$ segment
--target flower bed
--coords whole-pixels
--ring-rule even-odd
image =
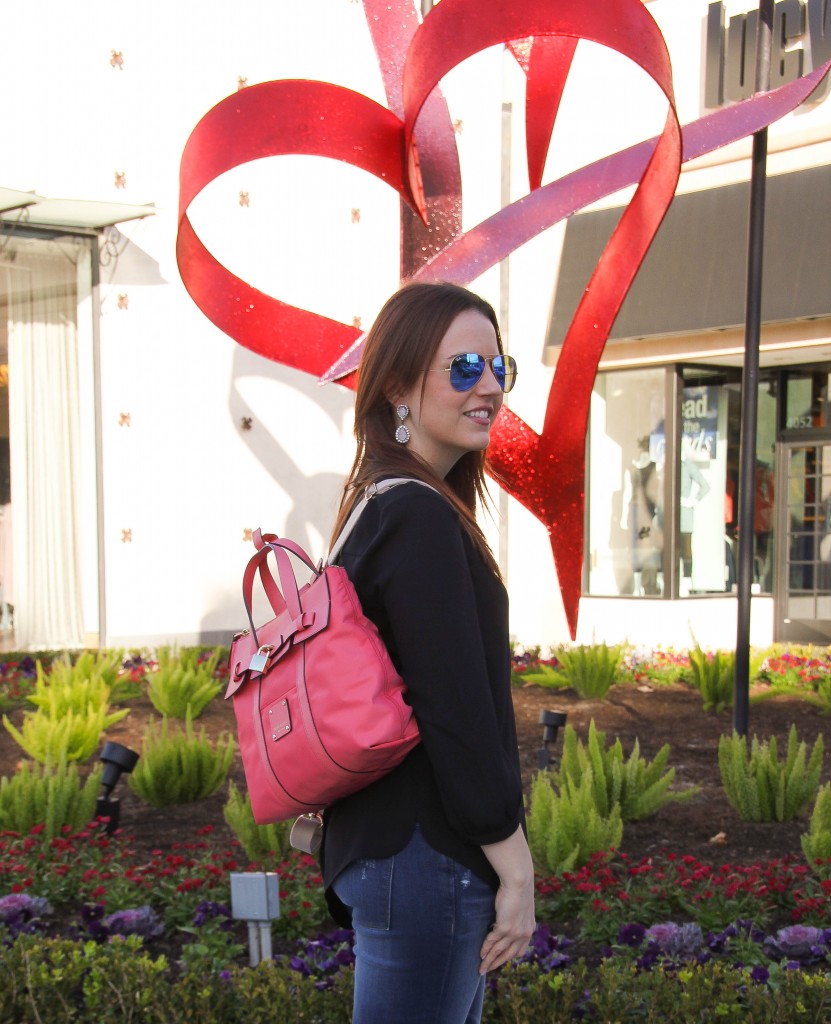
[[[183,822],[221,822],[222,797],[147,814],[133,839],[125,834],[145,812],[122,784],[124,832],[111,838],[95,827],[49,841],[37,830],[25,837],[0,836],[0,1022],[80,1020],[239,1021],[348,1021],[352,978],[350,933],[336,930],[326,914],[316,864],[298,854],[282,862],[250,864],[223,824],[192,829]],[[828,968],[831,888],[797,855],[799,827],[721,825],[713,785],[701,799],[707,830],[695,856],[682,849],[678,855],[659,852],[655,837],[685,835],[650,822],[629,826],[639,852],[597,858],[581,870],[538,880],[538,932],[525,958],[489,979],[485,1021],[636,1020],[688,1021],[738,1017],[760,1021],[831,1020]],[[658,711],[668,703],[666,722],[686,721],[699,743],[684,750],[685,784],[698,780],[691,767],[715,754],[706,749],[729,724],[727,716],[694,718],[700,703],[684,683],[683,653],[624,651],[620,681],[610,701],[584,712],[574,695],[558,695],[557,702],[583,727],[591,714],[615,736],[628,721],[642,730],[644,746],[658,743]],[[275,870],[280,876],[282,915],[273,927],[275,962],[256,969],[248,966],[247,928],[230,917],[230,871]],[[819,721],[802,697],[816,692],[828,675],[828,655],[775,651],[767,661],[762,686],[788,694],[783,704],[766,703],[757,720],[784,731],[792,711]],[[549,706],[547,691],[517,687],[515,702],[530,704],[520,732],[525,772],[533,770],[539,741],[538,708]],[[0,701],[19,715],[31,667],[23,661],[0,672]],[[113,728],[111,737],[135,746],[146,704],[134,699],[130,716]],[[123,679],[136,689],[152,664],[143,658],[129,665]],[[218,702],[203,716],[210,728],[227,729],[227,707]],[[690,803],[660,812],[656,820],[689,822]],[[760,839],[759,851],[790,850],[794,856],[755,855],[747,837]],[[732,847],[706,845],[724,826]],[[162,842],[176,827],[181,841]]]
[[[126,970],[116,947],[131,950],[137,977],[164,999],[180,998],[196,984],[236,986],[237,994],[224,1000],[240,1017],[216,1015],[215,1021],[247,1019],[238,1001],[257,975],[257,991],[283,986],[306,993],[320,1020],[342,1019],[351,983],[351,933],[328,926],[317,867],[313,859],[298,853],[275,865],[247,865],[239,848],[212,849],[210,829],[172,850],[156,850],[148,859],[135,854],[126,838],[91,829],[49,841],[37,830],[27,837],[0,836],[0,970],[13,971],[25,953],[49,987],[56,971],[66,977],[69,961],[85,963],[87,972],[111,971],[113,958]],[[823,972],[831,959],[831,930],[822,925],[829,920],[831,887],[804,864],[785,859],[751,867],[699,863],[692,857],[669,855],[637,861],[599,857],[580,871],[538,880],[538,930],[526,957],[490,978],[486,1020],[523,1019],[540,1000],[573,1016],[541,1019],[597,1019],[612,984],[631,988],[631,1019],[644,1019],[637,1010],[653,987],[690,989],[744,1006],[754,1004],[751,986],[779,992],[786,974],[810,972],[799,984],[815,995],[829,985]],[[230,918],[229,872],[267,867],[280,875],[282,915],[274,924],[275,974],[270,979],[248,968],[245,925]],[[88,1020],[96,1000],[80,991],[76,1020]],[[577,993],[577,978],[589,987]],[[24,1019],[0,1015],[0,1022]],[[164,1004],[173,1015],[176,1002]]]

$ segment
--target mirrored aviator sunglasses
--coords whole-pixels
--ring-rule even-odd
[[[506,393],[512,390],[516,380],[517,364],[513,357],[506,355],[499,355],[487,357],[474,353],[463,353],[454,357],[449,367],[443,369],[450,374],[450,384],[456,391],[465,392],[473,388],[483,375],[486,365],[490,365],[492,371],[502,391]]]

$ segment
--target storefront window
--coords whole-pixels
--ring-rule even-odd
[[[686,370],[682,373],[678,529],[679,596],[732,592],[736,587],[737,567],[740,426],[741,422],[741,388],[739,380],[724,371]],[[774,449],[776,433],[776,398],[772,379],[765,377],[758,391],[758,425],[755,456],[754,564],[751,587],[755,593],[771,592],[773,568],[774,485]]]
[[[789,372],[786,379],[786,400],[785,423],[786,429],[810,429],[823,428],[829,426],[829,381],[831,377],[827,370],[817,371]]]
[[[589,456],[588,593],[595,596],[682,597],[734,592],[737,580],[739,452],[741,415],[740,371],[692,367],[680,370],[678,430],[668,458],[665,426],[668,379],[674,383],[676,368],[666,368],[599,373],[592,398]],[[774,456],[777,428],[777,377],[763,373],[758,394],[758,422],[754,477],[755,499],[752,590],[756,593],[772,593],[774,564]],[[677,486],[677,507],[665,509],[668,482]],[[674,593],[670,593],[670,577],[675,578]]]
[[[667,369],[648,369],[605,373],[598,376],[592,399],[590,449],[589,574],[589,594],[596,595],[661,596],[664,591],[663,553],[664,541],[665,390]]]

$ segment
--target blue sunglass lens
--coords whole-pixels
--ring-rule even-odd
[[[466,391],[473,387],[482,376],[485,366],[485,359],[477,354],[469,353],[457,356],[451,362],[450,382],[452,387],[458,391]]]

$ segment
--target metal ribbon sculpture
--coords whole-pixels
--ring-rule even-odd
[[[443,0],[419,23],[412,0],[364,0],[364,9],[381,66],[388,107],[332,83],[304,80],[278,80],[251,86],[220,102],[197,124],[184,149],[181,166],[177,258],[183,282],[196,304],[217,327],[261,356],[352,387],[362,344],[360,330],[293,306],[253,288],[219,263],[203,245],[186,215],[191,201],[211,180],[243,163],[266,156],[301,154],[335,158],[372,173],[397,191],[402,201],[401,278],[467,284],[529,240],[585,206],[628,185],[638,185],[594,272],[565,337],[549,394],[541,435],[506,408],[496,421],[488,453],[490,474],[547,527],[571,637],[576,635],[583,555],[585,440],[591,393],[602,351],[615,318],[674,195],[681,163],[758,131],[798,106],[822,80],[831,62],[792,83],[754,97],[681,128],[675,110],[669,57],[660,31],[640,0],[559,0]],[[463,234],[461,228],[461,181],[450,115],[437,87],[442,77],[471,55],[500,43],[507,44],[526,75],[526,130],[530,193]],[[661,136],[604,158],[545,186],[540,184],[556,115],[577,43],[581,38],[606,46],[638,64],[665,94],[668,110]]]

